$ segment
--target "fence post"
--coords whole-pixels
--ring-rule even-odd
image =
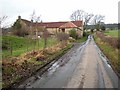
[[[10,47],[10,55],[12,55],[12,43],[9,39]]]

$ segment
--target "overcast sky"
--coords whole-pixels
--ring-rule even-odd
[[[120,2],[119,0],[118,7],[118,21],[120,24]]]
[[[0,8],[1,6],[2,10],[0,10],[0,16],[1,16],[5,15],[9,17],[5,23],[11,25],[17,18],[19,14],[22,18],[30,20],[30,16],[35,9],[36,15],[41,15],[41,18],[43,22],[63,21],[67,21],[70,20],[70,16],[72,13],[74,11],[80,9],[78,10],[83,10],[89,13],[98,14],[104,15],[105,17],[105,23],[117,23],[118,21],[118,3],[120,0],[0,0]]]

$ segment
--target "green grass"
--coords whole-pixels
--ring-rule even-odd
[[[107,43],[103,42],[101,39],[96,36],[95,37],[95,41],[103,52],[107,57],[110,61],[115,70],[120,74],[120,62],[119,57],[120,59],[119,55],[120,57],[120,53],[118,53],[119,51],[111,46]]]
[[[3,51],[2,54],[3,58],[10,56],[14,56],[18,56],[23,53],[33,50],[35,50],[42,49],[44,46],[44,39],[42,39],[42,38],[38,40],[34,40],[23,37],[11,36],[3,36],[2,39],[2,46],[4,46],[3,50],[1,51]],[[47,45],[49,47],[56,44],[57,42],[58,41],[54,38],[48,38]],[[10,48],[11,46],[12,48],[12,55],[11,55]]]
[[[119,33],[120,35],[120,30],[109,30],[104,32],[105,35],[109,35],[115,37],[116,37],[120,36]]]
[[[87,40],[87,36],[85,36],[77,40],[77,42],[81,43],[86,41]]]

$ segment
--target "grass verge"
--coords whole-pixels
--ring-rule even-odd
[[[120,75],[120,58],[119,60],[120,56],[120,53],[118,49],[114,48],[107,43],[104,42],[99,38],[95,35],[94,37],[95,41],[99,47],[107,57],[110,61],[114,70],[115,70],[118,75],[119,77]]]

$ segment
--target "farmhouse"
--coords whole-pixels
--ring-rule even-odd
[[[60,22],[38,22],[38,23],[26,20],[21,18],[21,16],[19,16],[18,19],[25,24],[27,25],[25,26],[32,27],[30,26],[34,27],[38,26],[36,27],[45,27],[50,33],[54,35],[61,32],[68,33],[69,35],[69,31],[72,29],[76,30],[76,32],[77,32],[79,37],[82,37],[83,35],[83,22],[81,21],[66,21],[62,22],[64,21]]]

